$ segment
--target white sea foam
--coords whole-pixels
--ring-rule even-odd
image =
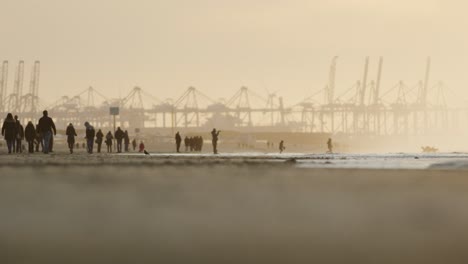
[[[381,169],[401,169],[450,168],[457,169],[468,168],[468,153],[387,153],[383,154],[379,153],[356,154],[344,153],[329,154],[321,153],[315,153],[311,154],[303,153],[285,153],[283,154],[275,153],[247,152],[245,153],[222,153],[217,155],[206,153],[151,153],[149,158],[172,158],[201,159],[206,158],[229,159],[248,159],[269,161],[278,160],[295,160],[299,168],[358,168]],[[135,154],[120,154],[118,155],[139,156],[144,156],[144,154],[137,153]]]

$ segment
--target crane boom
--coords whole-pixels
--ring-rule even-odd
[[[378,104],[380,95],[379,93],[380,91],[380,86],[381,78],[383,63],[383,59],[384,58],[380,57],[379,60],[377,76],[375,88],[374,99],[373,103],[376,104]]]
[[[362,80],[360,92],[360,99],[359,101],[360,105],[364,105],[365,101],[366,88],[367,84],[368,67],[369,63],[369,57],[366,57],[365,61],[363,78]]]
[[[427,102],[427,95],[429,82],[431,63],[431,59],[432,58],[428,57],[426,63],[425,77],[423,85],[423,89],[422,91],[420,100],[421,104],[425,106]]]
[[[328,84],[326,90],[326,100],[328,104],[333,104],[334,102],[334,97],[335,83],[336,67],[336,63],[338,58],[336,55],[332,60],[331,66],[330,67]]]
[[[23,86],[24,72],[24,62],[25,61],[21,60],[18,65],[15,78],[14,89],[13,93],[15,97],[14,100],[14,106],[12,110],[16,112],[20,112],[21,110],[21,99]]]
[[[5,110],[5,98],[7,90],[8,78],[8,61],[3,61],[1,74],[0,85],[0,110],[3,111]]]

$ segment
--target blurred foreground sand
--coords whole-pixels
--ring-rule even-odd
[[[468,171],[456,170],[390,170],[312,169],[299,168],[290,162],[280,162],[240,160],[192,159],[170,161],[166,159],[148,159],[144,157],[68,155],[43,156],[39,154],[28,160],[21,156],[0,157],[0,263],[445,263],[467,263],[468,221]]]

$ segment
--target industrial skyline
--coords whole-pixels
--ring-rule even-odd
[[[376,75],[371,75],[370,57],[365,58],[361,77],[344,91],[336,88],[336,79],[339,58],[335,56],[331,60],[327,81],[324,86],[295,104],[284,103],[289,94],[283,95],[277,92],[266,89],[265,93],[259,93],[243,85],[232,95],[227,94],[224,99],[214,99],[198,88],[190,86],[182,95],[171,99],[160,99],[149,90],[136,86],[122,98],[114,94],[109,96],[90,86],[77,94],[62,96],[51,104],[44,104],[39,94],[39,84],[40,62],[36,61],[32,67],[28,91],[24,87],[24,60],[18,63],[14,72],[13,87],[8,89],[9,65],[8,61],[3,61],[0,82],[1,109],[4,113],[11,112],[19,115],[26,120],[34,120],[39,116],[41,109],[48,109],[57,120],[59,127],[64,127],[68,122],[81,123],[88,120],[102,127],[111,127],[108,111],[110,107],[118,107],[122,109],[118,121],[120,126],[136,128],[158,128],[175,130],[175,128],[200,129],[212,126],[230,130],[243,130],[248,129],[277,131],[385,135],[435,133],[440,130],[453,129],[464,130],[467,126],[459,125],[460,121],[468,120],[468,108],[455,106],[447,103],[447,89],[442,81],[431,81],[431,59],[427,58],[423,76],[414,84],[409,84],[402,80],[396,81],[393,87],[381,87],[381,80],[384,73],[384,60],[382,56],[377,59]]]

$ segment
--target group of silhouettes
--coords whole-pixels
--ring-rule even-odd
[[[36,126],[30,120],[24,129],[18,117],[8,113],[3,123],[2,130],[2,134],[7,142],[8,153],[21,153],[23,150],[22,140],[26,140],[29,153],[38,152],[41,145],[42,152],[46,154],[53,151],[53,139],[57,132],[54,122],[48,115],[48,111],[43,111],[43,115]],[[97,146],[97,152],[100,153],[102,144],[106,144],[108,154],[113,152],[114,139],[116,142],[116,153],[128,152],[130,147],[130,139],[128,131],[123,131],[119,126],[114,134],[109,130],[106,135],[100,129],[96,132],[95,128],[88,122],[83,123],[85,127],[86,151],[92,155],[95,143]],[[203,147],[203,137],[199,136],[189,137],[187,135],[184,139],[185,151],[194,151],[201,152]],[[66,132],[68,147],[72,154],[75,146],[75,138],[77,134],[72,122],[67,127]],[[220,132],[215,129],[211,130],[213,153],[218,155],[217,145]],[[182,138],[178,131],[175,136],[177,154],[180,153]],[[333,149],[332,139],[327,140],[328,153],[332,153]],[[279,144],[279,150],[281,154],[286,148],[282,139]],[[146,153],[144,144],[141,140],[138,151]],[[137,147],[137,142],[135,139],[131,142],[134,152]],[[267,142],[268,147],[273,146],[273,143]]]
[[[185,150],[186,152],[191,151],[201,152],[203,147],[203,137],[199,136],[190,137],[186,136],[184,139]],[[220,131],[218,131],[214,128],[211,132],[212,137],[213,153],[218,155],[217,146]],[[178,153],[180,153],[180,150],[182,142],[182,137],[178,131],[175,135],[176,147],[177,154]]]
[[[53,151],[53,139],[57,132],[53,119],[49,117],[47,111],[43,111],[43,115],[36,126],[30,120],[24,129],[18,117],[8,113],[3,123],[2,130],[2,135],[6,141],[9,154],[14,153],[21,153],[23,150],[22,140],[26,140],[28,147],[28,152],[33,153],[34,151],[39,152],[39,147],[41,147],[43,153],[47,154]],[[105,135],[100,128],[97,132],[89,122],[84,122],[86,143],[85,146],[88,153],[93,153],[95,143],[99,154],[103,143],[106,144],[108,153],[113,152],[114,139],[116,142],[116,151],[119,153],[129,151],[130,143],[130,139],[127,131],[123,131],[119,126],[114,134],[110,131]],[[75,147],[75,139],[77,136],[76,130],[71,122],[66,129],[67,143],[71,154]],[[143,152],[145,147],[143,142],[140,142],[139,151]],[[132,142],[133,151],[136,150],[137,144],[135,138]],[[76,146],[80,146],[77,142]]]
[[[102,143],[105,143],[107,148],[107,153],[112,153],[113,151],[114,139],[116,143],[116,153],[129,152],[130,150],[130,138],[127,130],[124,131],[118,126],[114,134],[109,130],[105,136],[104,135],[100,128],[96,133],[93,126],[89,122],[85,122],[85,135],[87,152],[91,154],[93,153],[94,143],[96,143],[97,147],[97,152],[100,153],[101,149]],[[77,135],[72,123],[70,123],[67,128],[66,132],[68,145],[71,153],[73,153],[73,146]],[[143,152],[146,148],[142,140],[139,145],[139,152]],[[135,151],[137,147],[137,142],[134,138],[131,143],[132,145],[133,151]]]
[[[184,139],[185,151],[188,152],[188,151],[193,152],[193,151],[197,152],[201,152],[203,147],[203,137],[199,136],[189,137],[186,136]]]
[[[53,136],[56,135],[56,128],[52,119],[48,116],[48,112],[44,110],[43,115],[39,120],[38,124],[34,125],[30,120],[24,128],[17,116],[14,116],[10,113],[8,113],[3,123],[2,130],[2,134],[7,142],[8,153],[21,153],[23,150],[22,140],[26,140],[28,147],[28,152],[31,153],[39,151],[39,146],[41,146],[44,153],[49,153],[53,148]]]
[[[94,150],[94,143],[97,147],[97,153],[100,153],[102,145],[105,142],[107,149],[108,154],[113,152],[114,139],[116,142],[116,152],[119,153],[125,152],[129,152],[130,148],[130,138],[127,130],[123,131],[119,126],[113,135],[111,131],[108,131],[106,135],[100,129],[96,132],[95,128],[88,122],[84,122],[85,130],[85,134],[87,153],[92,154]],[[75,138],[77,135],[76,131],[72,123],[67,126],[66,133],[68,146],[71,154],[73,150],[75,143]],[[144,151],[144,145],[142,141],[140,144],[140,152]],[[133,149],[136,150],[136,141],[135,138],[132,142]]]

